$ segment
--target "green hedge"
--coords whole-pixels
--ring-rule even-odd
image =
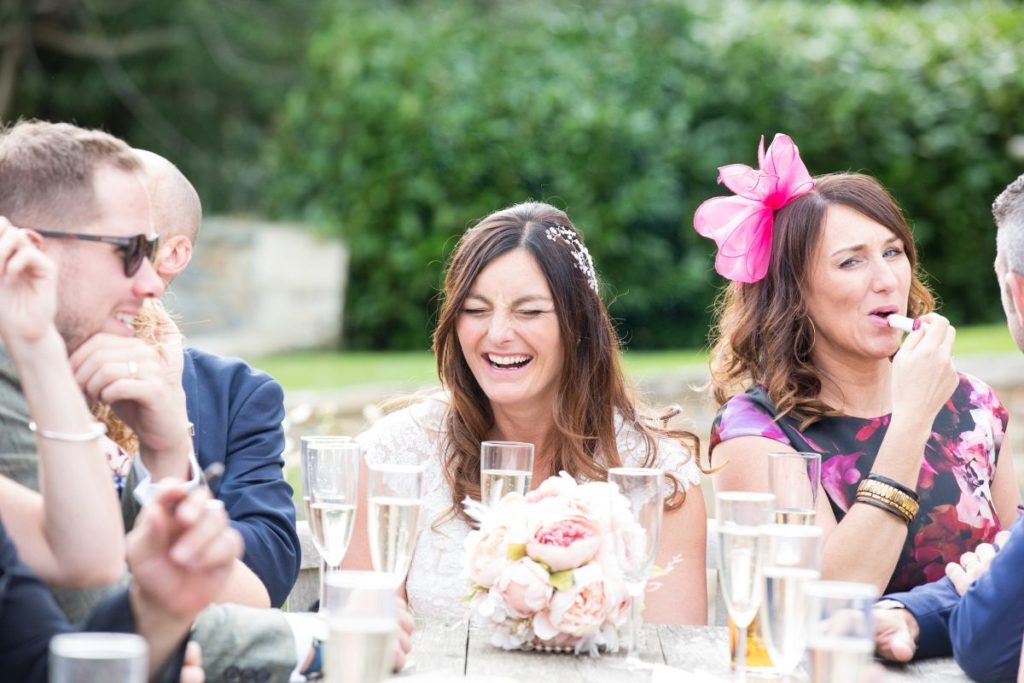
[[[717,165],[754,162],[758,135],[785,131],[794,137],[812,174],[851,168],[871,173],[890,187],[914,221],[923,259],[949,315],[957,324],[998,319],[999,304],[991,269],[994,245],[989,206],[992,198],[1024,165],[1008,153],[1008,141],[1024,132],[1024,17],[1017,6],[998,2],[901,4],[785,2],[776,0],[678,1],[499,2],[391,3],[350,0],[326,12],[309,50],[306,74],[285,102],[268,155],[272,168],[267,204],[275,212],[312,221],[347,238],[352,255],[345,325],[349,345],[364,348],[422,348],[427,344],[442,267],[459,233],[492,210],[532,197],[566,208],[588,240],[621,331],[632,346],[647,348],[699,345],[705,340],[710,304],[721,281],[712,271],[713,245],[692,232],[692,212],[705,198],[725,191],[715,183]]]

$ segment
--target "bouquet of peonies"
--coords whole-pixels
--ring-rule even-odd
[[[553,648],[594,655],[601,649],[614,652],[618,647],[618,631],[627,619],[630,604],[621,573],[618,553],[643,545],[645,531],[633,518],[627,500],[611,485],[602,481],[578,484],[565,472],[550,478],[526,496],[510,492],[493,508],[468,498],[464,503],[468,515],[480,524],[466,539],[464,573],[473,588],[468,598],[473,623],[493,628],[492,644],[506,649]]]

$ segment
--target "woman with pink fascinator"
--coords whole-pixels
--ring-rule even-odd
[[[716,270],[729,281],[718,308],[711,357],[711,384],[720,409],[711,431],[711,463],[725,466],[714,476],[717,490],[769,490],[767,454],[782,451],[821,452],[821,493],[815,518],[825,533],[823,578],[871,582],[888,593],[943,578],[946,566],[1014,520],[1019,500],[1006,428],[1009,415],[991,388],[976,378],[956,371],[951,353],[956,330],[934,311],[934,298],[919,276],[917,256],[910,228],[895,201],[873,177],[854,173],[836,173],[811,178],[791,138],[779,134],[766,151],[761,143],[757,170],[740,164],[721,167],[719,181],[735,194],[706,201],[695,213],[695,230],[718,243]]]

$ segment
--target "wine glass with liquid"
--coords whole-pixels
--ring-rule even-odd
[[[807,624],[804,586],[819,579],[822,556],[822,531],[819,527],[793,524],[775,524],[761,527],[759,540],[764,592],[759,617],[764,626],[764,633],[771,659],[783,682],[793,680],[793,673],[802,660],[806,648]]]
[[[352,536],[359,489],[359,475],[361,463],[361,447],[356,441],[333,439],[313,441],[305,445],[305,481],[309,502],[309,523],[313,542],[328,571],[321,573],[321,596],[324,597],[324,577],[340,567]],[[325,603],[321,600],[321,612]]]
[[[739,681],[746,681],[746,653],[747,631],[759,609],[763,594],[763,581],[761,575],[759,545],[759,527],[772,522],[775,515],[775,497],[772,493],[743,491],[724,491],[715,495],[718,541],[718,562],[722,594],[731,620],[738,632],[736,640],[736,676]]]
[[[615,533],[616,552],[623,575],[626,591],[630,598],[629,625],[630,635],[625,664],[628,669],[647,668],[639,656],[638,643],[645,589],[653,570],[660,541],[664,503],[664,473],[661,469],[620,467],[608,469],[608,480],[627,501],[630,511],[642,530],[642,538],[620,532]]]
[[[481,501],[493,505],[497,504],[507,493],[514,491],[524,495],[530,490],[534,457],[534,445],[529,443],[502,441],[483,441],[481,445]]]
[[[878,589],[874,584],[831,581],[814,581],[805,586],[805,598],[807,602],[807,646],[809,653],[811,683],[861,683],[873,662],[874,644],[874,630],[872,608],[878,597]]]
[[[327,577],[325,597],[329,636],[324,645],[324,672],[327,683],[379,683],[390,676],[394,657],[394,650],[398,629],[398,612],[393,581],[391,576],[374,572],[345,570],[333,572]]]
[[[768,453],[770,487],[776,498],[776,522],[780,524],[795,524],[810,525],[814,523],[821,478],[821,454],[813,452],[789,452]]]
[[[374,570],[392,575],[395,586],[400,586],[404,580],[410,565],[418,534],[422,503],[424,467],[408,465],[380,464],[368,466],[368,529],[371,560]]]

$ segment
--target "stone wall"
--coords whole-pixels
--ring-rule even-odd
[[[334,346],[340,337],[348,254],[340,242],[316,235],[309,227],[265,222],[252,219],[215,217],[205,219],[189,268],[175,281],[166,296],[167,305],[182,322],[182,329],[190,342],[206,350],[229,355],[257,355],[293,349]]]

